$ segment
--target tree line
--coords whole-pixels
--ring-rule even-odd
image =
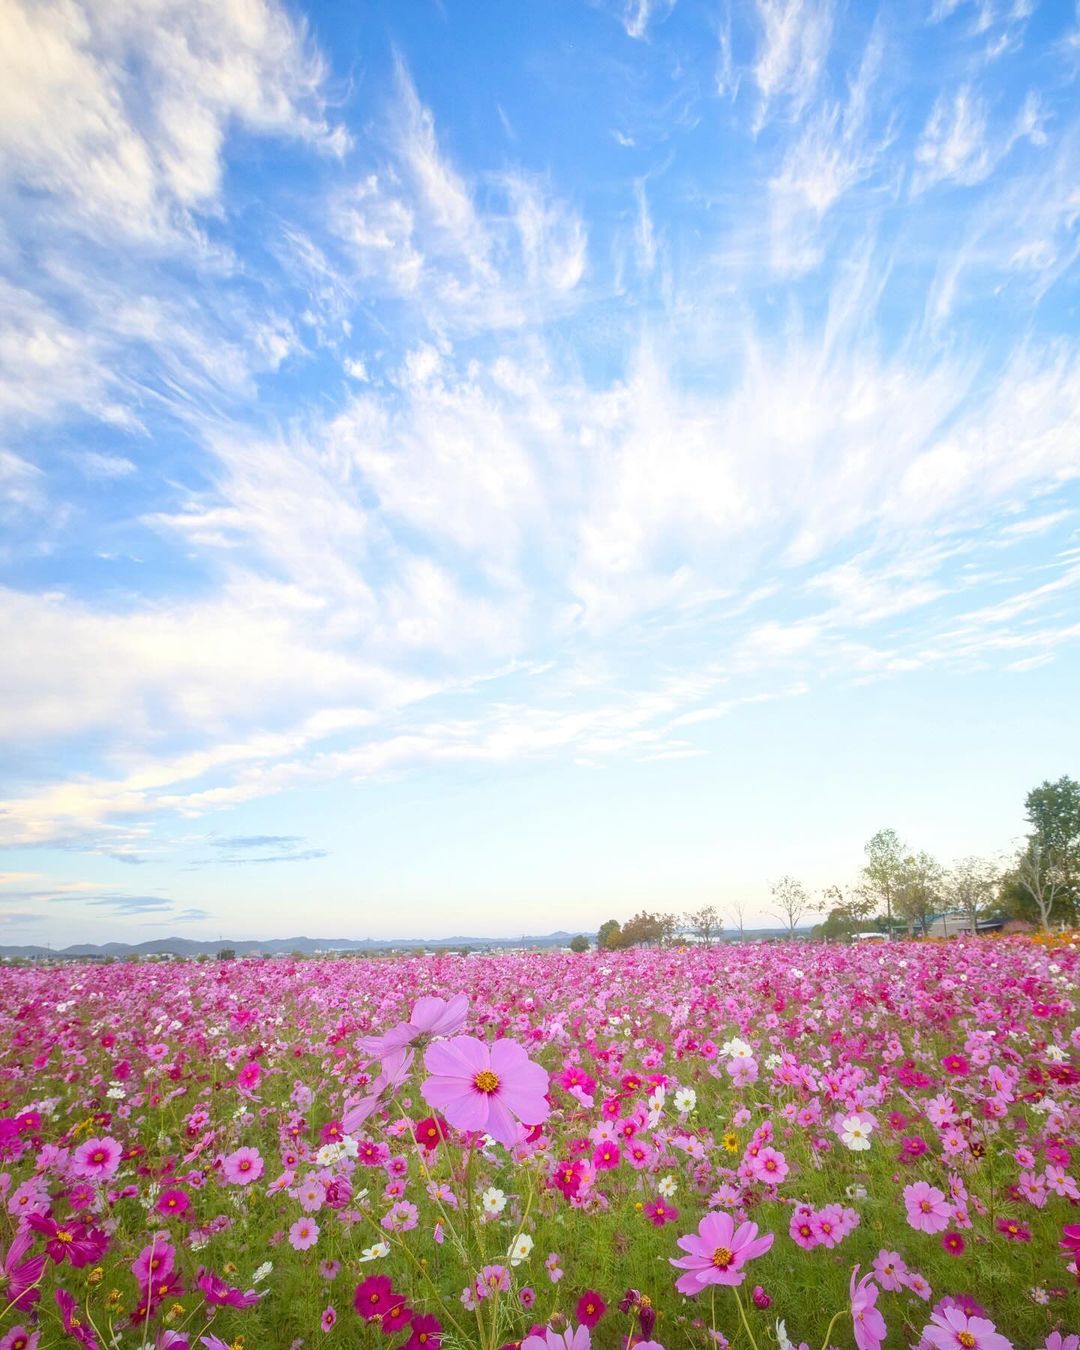
[[[854,884],[828,886],[816,895],[797,878],[786,874],[771,883],[772,915],[792,934],[809,916],[824,915],[813,931],[815,937],[845,939],[867,930],[926,936],[935,918],[944,913],[958,914],[973,933],[985,917],[1016,917],[1046,930],[1053,926],[1080,927],[1080,782],[1065,776],[1055,782],[1045,781],[1028,793],[1024,804],[1029,831],[1020,847],[1005,857],[967,856],[945,866],[926,851],[910,848],[891,827],[880,830],[865,844],[863,865]],[[600,951],[676,944],[690,935],[707,947],[722,935],[725,923],[715,905],[705,905],[687,914],[641,911],[623,924],[612,918],[602,925],[595,939]],[[732,907],[738,933],[743,933],[743,909],[740,903]],[[574,951],[588,950],[588,939],[580,935],[570,944]]]

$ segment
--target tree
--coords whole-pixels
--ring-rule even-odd
[[[964,914],[973,934],[977,934],[977,920],[996,896],[1000,878],[999,868],[988,859],[973,856],[958,861],[948,874],[945,885],[946,893],[954,909]]]
[[[732,908],[740,940],[742,940],[744,933],[744,903],[740,900],[733,903]]]
[[[836,922],[849,927],[851,932],[857,932],[868,919],[873,907],[873,901],[862,888],[846,888],[835,884],[824,889],[822,893],[822,910],[829,906],[829,912],[837,916]]]
[[[221,961],[234,960],[236,957],[236,952],[233,948],[224,947],[217,952],[217,959]]]
[[[770,890],[779,912],[773,914],[788,926],[789,936],[793,936],[796,928],[804,914],[814,911],[817,907],[811,901],[809,894],[801,882],[790,876],[786,875],[770,885]]]
[[[1015,870],[1015,879],[1021,889],[1029,896],[1037,911],[1040,924],[1044,932],[1049,930],[1049,922],[1056,903],[1066,893],[1067,885],[1064,869],[1056,859],[1054,854],[1045,848],[1037,834],[1031,838],[1026,849],[1018,858]]]
[[[858,930],[858,923],[853,918],[849,907],[838,905],[830,909],[823,922],[815,926],[812,931],[812,937],[827,941],[848,941]]]
[[[712,905],[707,905],[695,911],[687,913],[684,917],[684,924],[695,935],[700,938],[703,945],[707,947],[712,945],[713,938],[723,931],[723,922],[716,907]]]
[[[892,937],[892,912],[893,900],[904,854],[904,849],[895,830],[887,828],[877,832],[865,845],[867,861],[862,870],[863,880],[863,890],[872,907],[883,902],[885,906],[888,932]]]
[[[602,924],[597,935],[597,950],[617,950],[623,945],[621,924],[613,919]]]
[[[895,881],[894,901],[897,914],[907,923],[909,935],[913,935],[917,927],[925,936],[934,915],[941,907],[944,873],[940,865],[928,853],[921,852],[903,857]]]
[[[1028,841],[1037,843],[1041,854],[1041,866],[1054,873],[1058,880],[1055,903],[1062,916],[1075,923],[1080,914],[1080,782],[1064,776],[1055,782],[1046,781],[1028,793],[1025,803],[1027,818],[1033,829]]]
[[[589,939],[583,935],[578,935],[571,939],[569,946],[571,951],[577,954],[581,954],[587,952],[590,947]]]
[[[678,927],[677,917],[672,914],[656,914],[646,911],[641,911],[622,926],[620,946],[629,947],[644,945],[653,945],[660,946],[673,941]]]

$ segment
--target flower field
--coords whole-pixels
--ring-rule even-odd
[[[122,964],[0,970],[0,1350],[55,1346],[353,1347],[578,1350],[594,1347],[826,1346],[1077,1350],[1080,1330],[1080,1037],[1075,999],[1080,947],[1010,939],[853,947],[789,943],[611,954]]]

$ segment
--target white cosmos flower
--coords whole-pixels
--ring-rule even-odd
[[[697,1101],[695,1089],[687,1087],[681,1087],[675,1092],[673,1100],[676,1110],[681,1113],[687,1113],[694,1110]]]
[[[854,1115],[842,1120],[840,1137],[842,1142],[852,1151],[861,1151],[870,1149],[870,1134],[872,1127],[858,1116]]]
[[[751,1046],[740,1038],[733,1038],[723,1044],[720,1052],[729,1058],[753,1058],[753,1052]]]
[[[534,1240],[529,1234],[521,1233],[512,1242],[508,1251],[508,1257],[512,1266],[517,1266],[529,1257],[534,1245]]]
[[[368,1262],[387,1257],[390,1252],[390,1247],[388,1243],[384,1241],[380,1241],[372,1246],[364,1249],[359,1259],[362,1262]]]
[[[496,1187],[490,1187],[483,1192],[481,1199],[481,1204],[484,1211],[494,1216],[501,1213],[507,1204],[505,1193]]]
[[[661,1178],[657,1187],[659,1193],[666,1198],[671,1198],[675,1195],[677,1188],[677,1184],[675,1178],[669,1174]]]
[[[260,1265],[253,1274],[252,1279],[253,1284],[258,1284],[268,1277],[273,1272],[273,1263],[268,1261]]]

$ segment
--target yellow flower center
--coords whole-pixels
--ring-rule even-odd
[[[964,1350],[970,1350],[971,1347],[975,1347],[977,1343],[975,1337],[969,1331],[961,1331],[957,1337],[958,1343],[966,1349]]]
[[[487,1095],[493,1094],[498,1088],[500,1081],[497,1075],[489,1069],[485,1069],[478,1072],[473,1079],[473,1085],[478,1091]]]
[[[733,1260],[733,1254],[731,1250],[725,1247],[719,1247],[712,1253],[711,1263],[714,1267],[720,1270],[726,1270]]]
[[[74,1237],[69,1231],[60,1229],[55,1235],[57,1240],[63,1243],[70,1243],[74,1241]]]

